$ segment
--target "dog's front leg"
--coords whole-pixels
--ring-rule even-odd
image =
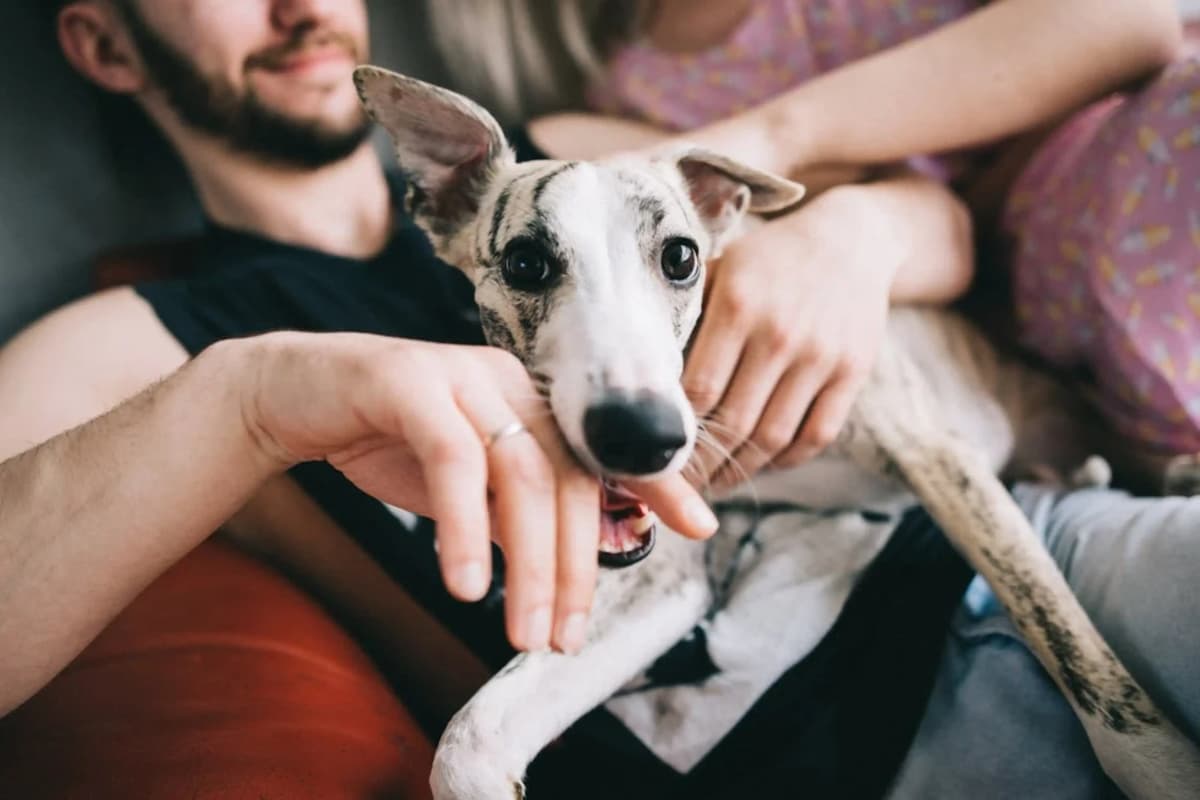
[[[525,768],[544,747],[579,718],[603,702],[692,629],[708,607],[709,591],[702,562],[702,546],[671,533],[659,537],[656,551],[643,563],[618,571],[601,570],[586,646],[575,656],[541,652],[519,654],[497,674],[453,717],[443,734],[435,758],[431,784],[435,800],[511,800],[522,797]]]

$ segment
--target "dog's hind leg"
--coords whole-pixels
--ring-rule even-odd
[[[522,797],[524,771],[536,755],[575,721],[608,698],[690,631],[704,615],[710,596],[703,563],[703,546],[669,532],[659,536],[655,552],[640,564],[617,571],[601,570],[586,645],[576,656],[543,652],[519,654],[476,693],[448,724],[436,752],[431,783],[435,800],[511,800]]]
[[[1039,538],[977,448],[948,430],[922,375],[901,351],[883,352],[870,382],[861,395],[840,445],[858,462],[902,479],[913,489],[956,547],[990,585],[1030,647],[1062,691],[1080,719],[1104,769],[1130,798],[1195,798],[1200,787],[1200,752],[1160,711],[1123,666],[1094,627]]]

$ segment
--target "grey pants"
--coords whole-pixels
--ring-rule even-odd
[[[1121,796],[1103,774],[1070,707],[1020,639],[982,580],[975,580],[954,620],[933,692],[916,737],[889,796],[891,800],[938,800],[1016,798],[1023,800],[1086,800]],[[1023,484],[1014,493],[1105,639],[1160,706],[1195,741],[1200,733],[1200,498],[1135,498],[1113,490],[1088,490],[1065,493]]]

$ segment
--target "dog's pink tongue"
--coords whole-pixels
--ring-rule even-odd
[[[636,551],[644,545],[646,532],[635,532],[635,521],[642,518],[632,516],[616,518],[604,513],[601,518],[601,524],[600,551],[612,553],[622,553]]]
[[[618,554],[637,551],[645,546],[654,518],[648,507],[632,494],[606,481],[603,485],[599,550],[603,552]]]

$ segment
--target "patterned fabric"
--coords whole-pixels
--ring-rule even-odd
[[[1112,98],[1092,106],[1068,121],[1043,145],[1018,180],[1009,198],[1005,226],[1018,243],[1012,267],[1021,342],[1055,365],[1088,368],[1096,382],[1106,414],[1122,433],[1154,448],[1178,452],[1200,452],[1200,53],[1191,53],[1133,95]]]
[[[699,53],[673,53],[660,51],[646,40],[636,40],[612,55],[603,78],[591,87],[590,102],[598,110],[646,120],[664,128],[681,132],[751,107],[813,77],[928,32],[977,8],[978,0],[759,0],[724,43]]]
[[[1200,453],[1200,66],[1200,55],[1182,59],[1136,95],[1099,101],[1066,123],[1041,147],[1018,180],[1009,198],[1005,227],[1018,246],[1013,262],[1021,344],[1054,365],[1089,369],[1096,381],[1105,412],[1122,433],[1155,449]],[[638,118],[672,130],[686,130],[748,108],[826,71],[916,37],[981,6],[970,0],[760,0],[724,43],[698,53],[666,53],[639,39],[617,51],[588,98],[597,110]],[[962,163],[919,156],[912,163],[937,177],[949,177]]]

